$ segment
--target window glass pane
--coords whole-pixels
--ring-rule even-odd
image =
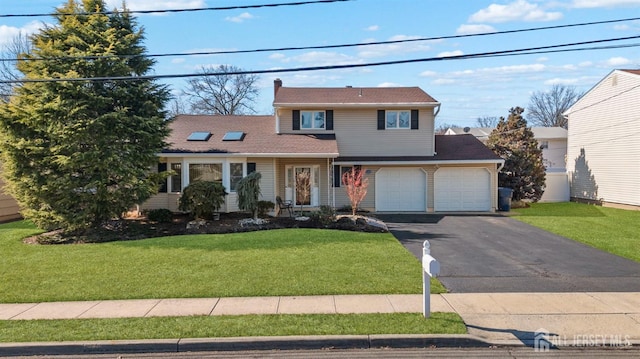
[[[325,113],[323,112],[315,112],[314,127],[315,128],[324,128],[325,126]]]
[[[294,179],[293,176],[293,169],[294,168],[290,167],[288,169],[287,167],[286,185],[286,187],[292,188]]]
[[[301,128],[312,128],[312,119],[313,113],[311,112],[301,112]]]
[[[386,127],[389,128],[396,128],[397,126],[397,112],[393,111],[387,111],[386,114]]]
[[[171,166],[171,170],[175,173],[171,175],[171,192],[180,192],[182,188],[182,184],[181,175],[182,177],[181,163],[172,163]]]
[[[406,111],[403,111],[399,112],[399,123],[398,127],[403,128],[410,128],[410,112]]]
[[[189,177],[190,183],[196,181],[215,181],[222,182],[222,164],[189,164]]]
[[[230,166],[230,190],[232,191],[236,191],[237,185],[239,181],[243,178],[243,164],[241,163],[231,163]]]

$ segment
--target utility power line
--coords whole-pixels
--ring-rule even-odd
[[[273,69],[261,70],[247,70],[219,73],[211,72],[180,74],[152,75],[135,76],[71,78],[56,78],[5,80],[0,83],[14,84],[19,83],[52,82],[68,82],[91,81],[99,82],[110,81],[126,81],[149,80],[179,78],[183,78],[231,75],[260,74],[295,72],[344,69],[392,65],[427,62],[459,60],[477,58],[538,54],[558,52],[566,52],[611,49],[626,47],[633,47],[640,46],[640,44],[626,44],[595,47],[588,47],[568,49],[560,49],[566,47],[633,39],[639,39],[640,35],[630,37],[596,40],[581,42],[537,47],[479,53],[442,57],[436,57],[388,61],[358,64],[315,66],[296,68]]]
[[[189,8],[155,10],[127,10],[126,13],[139,14],[173,13],[190,12],[213,11],[249,9],[291,6],[297,6],[315,4],[346,2],[355,1],[353,0],[310,0],[308,1],[303,1],[284,3],[274,3],[250,5],[242,5],[219,7]],[[70,13],[43,13],[21,14],[0,14],[0,18],[40,17],[57,16],[86,16],[98,14],[111,15],[124,12],[126,11],[106,11],[102,12],[92,12]]]
[[[62,60],[70,59],[74,60],[79,59],[92,60],[104,58],[130,58],[142,56],[151,57],[173,57],[234,54],[270,52],[309,50],[341,48],[396,44],[426,41],[432,41],[472,37],[490,36],[517,33],[587,26],[640,20],[640,17],[632,18],[618,19],[560,25],[509,30],[491,32],[474,34],[452,35],[383,41],[312,46],[267,48],[259,49],[237,50],[226,50],[195,52],[161,53],[157,54],[135,55],[101,55],[79,56],[41,57],[29,57],[20,59],[14,58],[0,58],[4,62],[27,61]]]

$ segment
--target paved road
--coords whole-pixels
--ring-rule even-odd
[[[431,242],[432,255],[441,262],[441,282],[452,292],[486,293],[497,292],[640,292],[640,263],[609,254],[566,238],[558,236],[510,218],[499,215],[487,215],[477,216],[421,214],[415,215],[378,215],[387,224],[392,234],[410,251],[421,259],[423,242],[426,238]]]

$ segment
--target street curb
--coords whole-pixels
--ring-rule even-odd
[[[0,343],[0,356],[53,355],[104,354],[123,353],[159,353],[213,351],[268,350],[291,350],[398,348],[442,347],[453,348],[487,348],[493,345],[478,337],[466,334],[458,335],[382,335],[294,336],[256,337],[202,338],[143,340],[123,340],[101,341]]]

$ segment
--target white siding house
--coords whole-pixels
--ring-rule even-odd
[[[593,87],[569,109],[565,113],[569,122],[568,135],[567,170],[571,185],[571,199],[597,202],[606,205],[619,205],[640,208],[640,70],[614,70]]]

